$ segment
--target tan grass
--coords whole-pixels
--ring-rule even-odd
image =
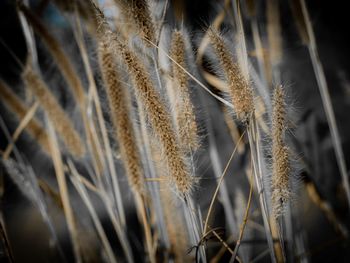
[[[283,214],[283,211],[286,204],[290,199],[291,193],[289,183],[290,185],[290,171],[289,150],[285,143],[286,118],[285,99],[284,91],[281,85],[275,88],[273,100],[272,132],[272,156],[273,160],[272,165],[272,213],[275,218],[277,218]]]
[[[137,57],[125,44],[117,43],[117,48],[119,53],[126,65],[130,74],[131,79],[133,83],[137,97],[145,111],[157,138],[159,139],[161,147],[163,148],[164,158],[169,168],[169,172],[171,179],[175,184],[177,189],[181,194],[185,194],[189,193],[193,182],[191,177],[187,169],[184,158],[181,153],[172,124],[170,116],[164,104],[160,99],[160,95],[155,89],[151,80],[148,75],[145,67]]]
[[[43,108],[48,115],[60,137],[62,138],[68,150],[74,155],[78,156],[82,156],[85,152],[85,147],[82,141],[78,132],[74,128],[73,124],[56,99],[48,87],[38,74],[28,65],[24,71],[22,76],[27,88],[28,88],[33,92]]]
[[[304,18],[301,1],[299,0],[292,0],[288,2],[290,3],[294,18],[294,20],[296,24],[299,35],[303,43],[304,44],[308,44],[310,41],[309,35],[307,31],[307,27],[306,22]]]
[[[147,0],[134,0],[130,1],[126,0],[114,0],[119,6],[124,16],[124,19],[128,22],[135,34],[140,35],[142,39],[145,39],[152,42],[152,43],[156,43],[156,39],[155,35],[156,31],[152,19],[151,14]],[[145,42],[147,46],[150,46],[148,42]]]
[[[269,46],[269,50],[270,58],[272,65],[276,65],[276,64],[280,63],[282,56],[282,42],[281,27],[280,18],[279,5],[279,1],[275,0],[268,0],[267,3],[267,30]]]
[[[130,106],[127,99],[123,85],[119,80],[118,70],[112,53],[108,48],[108,44],[101,42],[99,48],[99,55],[100,67],[102,72],[105,85],[107,91],[110,111],[120,149],[121,156],[125,166],[128,179],[131,186],[134,190],[140,193],[144,192],[144,181],[140,158],[140,156],[133,129],[132,120],[130,120]]]
[[[186,230],[184,227],[182,215],[179,211],[180,207],[176,207],[174,194],[166,189],[160,190],[162,204],[167,231],[167,232],[171,247],[170,248],[170,254],[174,254],[174,261],[178,263],[183,262],[189,262],[189,256],[187,255],[188,245],[188,240],[186,234]]]
[[[224,39],[220,36],[219,32],[214,29],[209,29],[209,35],[210,41],[217,56],[220,64],[225,74],[226,79],[228,83],[230,97],[235,110],[236,115],[239,120],[243,121],[247,121],[249,117],[250,117],[254,110],[253,97],[253,92],[251,86],[249,82],[244,76],[238,64],[233,61],[232,56],[228,48],[225,43]]]
[[[76,262],[82,262],[81,248],[79,244],[79,238],[77,228],[77,224],[72,207],[70,201],[69,193],[67,185],[61,153],[58,144],[57,137],[52,124],[51,121],[48,121],[49,138],[51,154],[52,159],[58,184],[61,199],[65,216],[67,221],[67,225],[70,233],[73,245],[73,249],[75,257]]]
[[[58,42],[56,38],[54,37],[40,20],[25,6],[23,4],[19,4],[19,7],[35,31],[41,38],[41,39],[48,49],[55,60],[64,77],[68,83],[73,92],[75,99],[79,104],[84,115],[85,103],[85,92],[78,74],[71,63],[71,62],[62,47],[62,44]]]
[[[172,73],[173,85],[172,85],[174,97],[173,99],[175,102],[174,108],[176,117],[176,128],[178,132],[179,138],[180,143],[182,144],[182,148],[186,150],[186,152],[193,152],[198,149],[199,145],[198,132],[196,120],[194,112],[194,107],[190,97],[188,84],[189,78],[187,74],[183,70],[173,63],[172,68]],[[172,35],[172,41],[171,45],[170,56],[179,64],[184,68],[188,67],[186,66],[186,48],[183,34],[179,31],[174,31]]]
[[[20,120],[24,118],[29,110],[29,109],[21,99],[2,81],[0,79],[0,97],[5,104],[17,117]],[[36,118],[32,118],[26,125],[26,129],[33,138],[34,138],[44,151],[49,152],[48,136],[44,128]]]

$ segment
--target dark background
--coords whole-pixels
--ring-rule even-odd
[[[305,176],[304,180],[312,180],[317,186],[321,196],[330,203],[339,217],[343,220],[345,225],[349,226],[349,213],[337,196],[338,187],[340,180],[332,148],[322,142],[329,140],[329,133],[322,106],[313,74],[307,51],[299,39],[289,7],[286,0],[281,7],[283,35],[284,42],[283,47],[285,53],[282,69],[283,80],[292,87],[292,94],[296,96],[301,125],[297,128],[296,133],[301,150],[308,159],[312,171]],[[349,111],[350,78],[349,19],[349,14],[346,1],[338,1],[333,3],[326,1],[308,0],[307,3],[313,23],[320,55],[326,74],[343,142],[343,147],[349,165],[350,151],[348,134],[350,134]],[[15,1],[7,0],[0,0],[0,78],[6,81],[9,85],[14,87],[20,83],[21,67],[19,61],[23,63],[26,56],[26,49],[25,42],[14,6]],[[186,15],[186,24],[190,27],[190,31],[196,32],[206,28],[216,13],[220,1],[211,0],[193,0],[184,2],[184,11]],[[349,241],[336,243],[318,251],[312,257],[312,262],[346,262],[349,257]],[[327,223],[325,217],[316,217],[304,218],[310,228],[309,238],[310,246],[321,239],[335,240],[337,235]],[[315,167],[311,153],[314,149],[311,140],[311,136],[315,136],[319,141],[319,167]],[[2,201],[1,209],[15,209]],[[6,143],[1,132],[0,145],[2,150]],[[316,116],[316,124],[310,124],[311,116]],[[13,197],[12,193],[8,193],[8,200]],[[2,111],[5,107],[0,107]]]

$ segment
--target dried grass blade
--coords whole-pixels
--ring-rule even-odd
[[[74,166],[73,162],[69,162],[69,165],[73,176],[71,177],[70,177],[73,184],[84,202],[90,214],[97,231],[97,232],[106,251],[108,258],[109,262],[115,263],[117,262],[114,254],[112,249],[105,232],[102,226],[101,222],[89,197],[83,184],[80,180],[80,177]]]
[[[78,234],[75,220],[72,208],[70,202],[69,193],[66,180],[61,154],[59,148],[57,139],[55,131],[52,124],[50,120],[48,120],[49,144],[50,142],[51,155],[53,162],[57,180],[62,201],[64,213],[66,217],[68,228],[71,236],[75,258],[76,262],[82,262],[82,257],[80,249]]]
[[[3,158],[6,160],[9,157],[15,143],[24,129],[25,129],[32,120],[39,105],[38,101],[37,103],[36,101],[29,109],[28,111],[19,124],[16,129],[12,136],[12,140],[8,145],[5,150],[3,154]]]
[[[307,43],[316,78],[319,88],[323,105],[326,115],[330,130],[332,142],[333,144],[337,162],[340,172],[342,179],[345,192],[349,207],[350,209],[350,186],[349,182],[348,169],[345,160],[344,153],[342,147],[341,140],[338,127],[336,120],[332,103],[326,78],[322,64],[319,56],[315,37],[310,18],[305,1],[306,0],[300,0],[302,11],[303,16],[306,28],[307,35],[309,40]]]

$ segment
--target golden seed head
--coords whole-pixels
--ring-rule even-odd
[[[218,57],[221,67],[223,68],[228,85],[229,91],[236,115],[238,119],[244,122],[248,120],[254,110],[253,91],[249,81],[244,76],[238,64],[233,61],[230,51],[226,45],[224,40],[216,30],[210,28],[209,33],[209,38],[217,57]]]
[[[199,145],[197,125],[194,112],[194,107],[191,101],[188,86],[188,76],[177,64],[173,63],[172,66],[172,87],[173,91],[171,93],[173,98],[171,99],[174,103],[176,129],[177,129],[179,140],[185,152],[192,152],[198,149]],[[185,44],[182,33],[179,31],[174,31],[172,38],[170,55],[181,67],[185,68],[187,67],[186,63]]]
[[[163,102],[160,98],[160,94],[155,89],[151,80],[147,74],[145,67],[133,52],[124,44],[118,43],[119,52],[127,67],[136,92],[136,96],[139,101],[151,124],[151,126],[163,149],[165,160],[169,169],[170,178],[174,183],[177,189],[182,195],[190,192],[192,184],[192,179],[187,170],[184,158],[180,150],[172,124],[170,116]]]
[[[139,152],[134,134],[133,126],[129,116],[130,106],[127,99],[123,85],[119,80],[119,76],[113,54],[106,43],[101,42],[98,52],[99,54],[100,66],[108,96],[109,106],[112,119],[120,149],[121,156],[124,164],[129,182],[132,188],[139,193],[144,193],[144,181]]]

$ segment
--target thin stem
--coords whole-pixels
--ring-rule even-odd
[[[258,192],[261,211],[265,229],[266,236],[270,250],[271,259],[273,263],[277,262],[275,254],[272,234],[269,222],[268,209],[267,203],[265,195],[262,177],[262,170],[260,162],[260,158],[258,158],[258,153],[255,147],[256,145],[255,140],[253,136],[256,135],[256,127],[257,123],[253,114],[248,129],[248,134],[249,144],[251,151],[251,155],[253,166],[254,177]]]
[[[150,41],[146,39],[144,39],[156,48],[162,52],[175,64],[182,70],[192,79],[200,86],[212,96],[224,104],[232,109],[233,109],[233,105],[229,102],[212,92],[212,91],[201,82],[188,71],[177,62],[163,49]]]
[[[347,168],[344,156],[344,153],[342,149],[340,136],[338,128],[335,117],[334,110],[332,104],[326,79],[323,67],[319,56],[315,37],[305,0],[300,0],[302,11],[305,21],[307,32],[309,38],[308,47],[317,82],[318,84],[321,97],[326,116],[329,126],[333,145],[336,156],[337,163],[339,167],[349,207],[350,207],[350,187],[349,180],[347,172]]]
[[[91,201],[85,188],[79,178],[78,172],[76,170],[72,162],[70,162],[70,166],[72,173],[72,175],[71,180],[76,189],[84,202],[89,212],[98,234],[105,249],[109,260],[110,262],[115,263],[117,262],[110,244],[108,240],[107,236],[102,226],[102,224]]]
[[[252,173],[251,173],[249,181],[250,186],[249,195],[246,208],[245,213],[241,227],[239,237],[236,243],[236,245],[232,256],[230,262],[232,262],[233,263],[236,257],[241,243],[246,225],[248,220],[249,212],[251,205],[253,190],[252,177]]]
[[[75,258],[76,262],[82,262],[82,257],[79,242],[77,230],[76,225],[76,221],[74,215],[73,210],[71,206],[67,184],[63,164],[62,157],[59,148],[56,134],[52,124],[48,119],[48,128],[49,132],[50,142],[51,155],[55,171],[59,189],[60,195],[62,201],[64,213],[66,218],[69,231],[71,236]]]
[[[224,177],[225,176],[233,158],[244,135],[246,133],[244,132],[239,139],[231,155],[219,180],[213,196],[209,207],[207,215],[205,220],[204,227],[204,235],[207,233],[208,225],[209,218],[213,208],[214,203],[219,192],[220,187],[223,181]]]

